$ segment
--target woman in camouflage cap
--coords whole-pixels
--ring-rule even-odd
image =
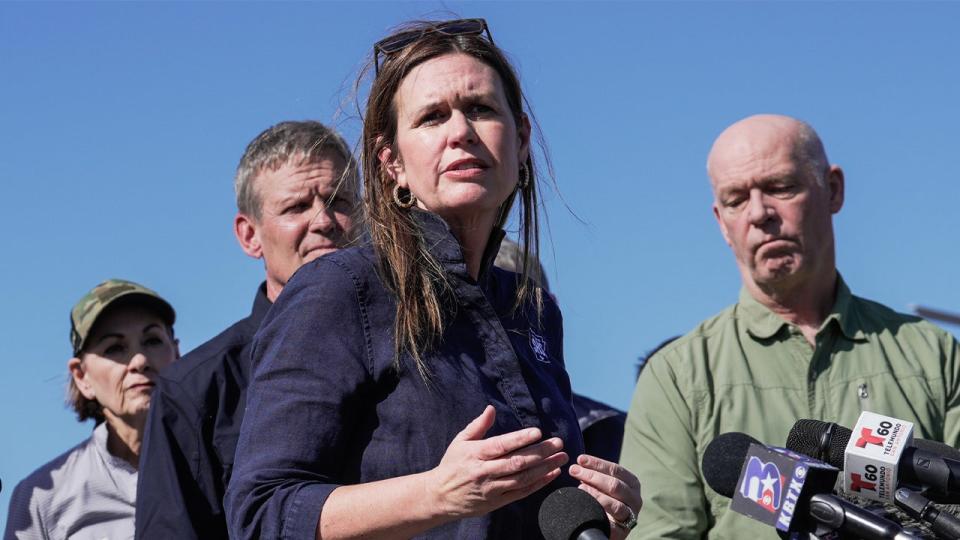
[[[171,305],[153,291],[133,282],[109,279],[92,290],[71,309],[71,342],[73,354],[67,363],[69,373],[68,402],[81,422],[93,418],[97,426],[90,438],[37,470],[19,484],[12,495],[5,538],[133,538],[137,471],[142,437],[151,395],[158,371],[179,357],[178,344],[173,331],[175,313]]]

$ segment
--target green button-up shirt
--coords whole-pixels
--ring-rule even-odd
[[[765,443],[782,447],[795,420],[807,418],[831,421],[852,428],[864,409],[916,423],[914,436],[946,442],[955,448],[960,442],[960,348],[952,335],[917,317],[897,313],[881,305],[852,295],[838,276],[837,297],[831,313],[818,330],[815,347],[808,343],[798,327],[791,325],[753,299],[744,288],[738,302],[655,354],[640,377],[627,420],[621,464],[636,474],[642,483],[644,504],[631,538],[707,538],[742,539],[777,538],[774,529],[726,509],[730,501],[707,487],[701,473],[701,459],[708,444],[719,434],[734,431],[746,433]]]

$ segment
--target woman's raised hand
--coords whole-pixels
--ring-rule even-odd
[[[430,471],[427,488],[438,509],[448,516],[457,518],[484,514],[531,494],[556,478],[560,473],[560,467],[568,461],[561,438],[555,437],[543,441],[539,428],[528,428],[484,439],[495,420],[495,408],[488,405],[482,413],[462,430],[449,445],[439,465]]]
[[[581,482],[579,488],[590,494],[599,502],[606,512],[611,522],[611,540],[624,539],[635,524],[636,515],[642,507],[641,486],[636,476],[626,469],[615,463],[596,457],[584,454],[579,456],[576,464],[570,467],[570,475]]]

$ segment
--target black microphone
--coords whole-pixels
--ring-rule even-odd
[[[897,523],[883,518],[869,511],[831,494],[816,494],[811,497],[810,506],[810,513],[812,517],[826,526],[832,531],[841,531],[854,537],[870,539],[876,538],[901,540],[923,538],[905,530]]]
[[[541,531],[546,540],[609,540],[610,526],[609,520],[602,506],[590,495],[584,491],[573,487],[563,487],[550,494],[541,504],[538,519]]]
[[[960,540],[960,519],[949,513],[940,510],[928,499],[917,493],[905,488],[898,488],[895,493],[895,504],[913,517],[926,523],[937,536],[949,540]]]
[[[917,449],[934,454],[951,462],[960,463],[960,451],[944,443],[937,441],[925,439],[914,439],[913,444]],[[924,495],[939,503],[960,504],[960,495],[956,494],[952,494],[933,487],[929,487],[924,491]],[[957,479],[956,471],[951,475]],[[916,453],[913,458],[916,459]]]
[[[805,532],[821,535],[836,533],[846,534],[870,540],[901,540],[918,538],[895,523],[830,494],[839,470],[826,464],[798,455],[784,449],[766,447],[751,437],[741,433],[725,433],[714,439],[705,450],[702,462],[703,476],[712,490],[732,499],[730,509],[776,527],[781,535]],[[739,470],[739,476],[731,472]]]
[[[921,489],[924,496],[936,502],[954,504],[960,503],[960,452],[942,443],[921,439],[914,439],[912,445],[905,448],[898,462],[898,471],[897,486],[904,485]],[[852,432],[849,428],[835,424],[816,420],[805,419],[796,422],[788,435],[786,447],[796,452],[810,456],[840,468],[844,468],[845,454]],[[851,471],[845,471],[845,474],[856,474]]]

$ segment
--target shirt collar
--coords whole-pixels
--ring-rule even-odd
[[[461,246],[452,233],[447,223],[439,216],[433,213],[419,209],[411,210],[414,220],[419,226],[429,252],[441,262],[449,272],[469,277],[466,267]],[[500,244],[505,235],[504,231],[496,227],[491,233],[485,249],[477,282],[483,284],[488,281],[491,268],[498,252]]]
[[[125,470],[129,472],[135,472],[138,470],[129,463],[123,459],[110,453],[108,446],[108,426],[105,420],[95,427],[92,437],[93,445],[103,461],[109,464],[115,469]]]
[[[748,333],[756,339],[768,339],[777,333],[787,322],[756,300],[744,286],[740,289],[738,311],[738,319],[744,321]]]
[[[739,299],[739,318],[744,321],[749,334],[757,339],[767,339],[775,335],[783,326],[788,324],[786,321],[753,298],[746,287],[741,287]],[[838,272],[834,304],[830,312],[821,325],[818,335],[834,321],[846,338],[853,340],[861,340],[865,338],[865,333],[860,329],[860,324],[850,290]]]
[[[249,319],[256,327],[259,327],[260,323],[272,305],[272,304],[267,295],[266,281],[264,281],[258,288]]]
[[[836,293],[836,299],[833,308],[821,327],[821,331],[829,323],[835,319],[845,337],[852,340],[862,340],[866,339],[852,295],[848,287],[840,275],[838,274]]]

